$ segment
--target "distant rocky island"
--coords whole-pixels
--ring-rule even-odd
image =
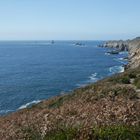
[[[127,70],[123,73],[115,75],[105,79],[99,81],[95,83],[82,88],[76,89],[69,94],[58,96],[48,100],[45,100],[36,105],[33,105],[32,107],[21,110],[6,116],[0,117],[0,139],[3,140],[44,140],[140,140],[140,37],[131,40],[123,41],[109,41],[99,47],[107,47],[116,49],[120,51],[129,51],[129,63],[127,66]]]

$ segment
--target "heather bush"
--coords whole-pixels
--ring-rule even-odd
[[[134,84],[139,90],[140,88],[140,78],[136,78],[134,82]]]
[[[130,73],[129,75],[129,78],[136,78],[136,73],[132,72],[134,73]]]
[[[121,80],[122,83],[125,84],[130,84],[130,80],[129,77],[125,76],[127,77],[123,77]]]

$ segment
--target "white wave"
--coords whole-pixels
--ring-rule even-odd
[[[90,74],[92,75],[87,78],[89,79],[85,81],[77,84],[75,85],[79,88],[84,87],[91,83],[97,82],[99,80],[98,76],[97,78],[98,73],[92,73],[94,74]]]
[[[98,80],[97,75],[97,73],[92,74],[90,77],[89,77],[92,82],[96,82]]]
[[[14,111],[15,110],[0,110],[0,114],[6,114],[6,113]]]
[[[88,46],[84,45],[78,46],[75,45],[75,47],[82,48],[86,48]]]
[[[123,64],[126,64],[127,62],[128,61],[123,59],[125,58],[118,58],[114,59],[114,60]]]
[[[84,87],[88,85],[88,83],[83,83],[81,84],[77,84],[75,85],[79,88]]]
[[[126,51],[122,51],[124,52],[120,52],[119,54],[128,54],[128,52]]]
[[[118,58],[118,60],[124,60],[124,58]]]
[[[124,71],[124,67],[122,66],[112,66],[114,67],[110,67],[109,70],[112,74],[119,73],[125,72]]]
[[[111,53],[107,53],[106,51],[105,55],[109,56],[110,54]]]
[[[35,100],[37,101],[33,101],[25,104],[18,108],[18,110],[26,108],[31,105],[36,104],[42,101],[38,100]]]
[[[60,95],[65,95],[67,93],[63,91],[62,92],[61,90]]]

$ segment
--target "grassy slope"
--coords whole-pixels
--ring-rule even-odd
[[[125,73],[115,75],[115,76],[102,80],[94,84],[81,88],[74,90],[71,94],[53,98],[49,100],[42,102],[27,109],[22,110],[7,116],[0,118],[0,134],[1,140],[12,139],[17,139],[56,140],[69,140],[73,139],[80,140],[90,140],[94,139],[113,140],[120,140],[127,139],[136,140],[140,139],[140,94],[139,90],[140,86],[140,68],[136,68],[138,69],[126,71]]]

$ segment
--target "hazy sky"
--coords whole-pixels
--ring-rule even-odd
[[[36,39],[40,40],[44,40],[44,39],[48,40],[52,39],[57,40],[72,40],[83,39],[88,40],[123,39],[132,38],[140,35],[140,0],[0,0],[0,40],[36,40]]]

